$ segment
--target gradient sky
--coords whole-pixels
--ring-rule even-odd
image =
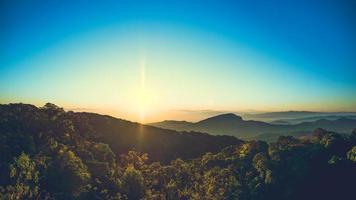
[[[21,102],[42,105],[46,102],[52,102],[69,109],[82,110],[105,113],[132,120],[146,122],[167,119],[180,119],[195,120],[196,116],[183,115],[181,110],[256,111],[299,110],[330,111],[356,111],[356,1],[337,0],[245,1],[192,1],[83,1],[62,1],[0,0],[0,103]]]

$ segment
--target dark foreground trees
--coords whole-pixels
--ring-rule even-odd
[[[356,178],[356,130],[350,135],[342,135],[318,129],[308,138],[280,137],[278,141],[270,144],[260,141],[247,141],[232,145],[214,153],[207,153],[201,156],[193,156],[188,159],[177,159],[175,154],[168,164],[166,155],[162,161],[156,158],[152,160],[147,152],[128,151],[119,153],[99,138],[87,120],[83,120],[78,129],[78,118],[74,120],[71,113],[66,112],[51,103],[40,109],[33,106],[16,105],[0,107],[0,199],[86,199],[90,200],[109,199],[155,199],[159,200],[204,199],[211,200],[230,199],[253,200],[272,199],[277,200],[292,199],[354,199],[354,182]],[[186,153],[193,147],[185,146],[184,156],[189,157]],[[121,140],[117,144],[123,144]]]

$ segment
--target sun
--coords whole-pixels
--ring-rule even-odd
[[[139,73],[136,72],[139,78],[136,80],[138,80],[130,92],[130,101],[128,105],[130,105],[135,116],[134,117],[137,121],[141,123],[145,123],[151,120],[150,118],[154,116],[161,107],[160,94],[156,87],[147,83],[147,73],[146,75],[147,70],[146,57],[141,57],[139,64]]]

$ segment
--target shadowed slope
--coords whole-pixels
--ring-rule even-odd
[[[109,145],[116,155],[132,150],[143,152],[147,152],[153,160],[167,162],[178,157],[186,159],[194,158],[202,155],[207,152],[216,152],[229,145],[242,143],[241,141],[231,136],[213,136],[205,133],[191,132],[179,132],[136,123],[108,116],[91,113],[86,113],[66,112],[62,109],[52,104],[50,108],[38,108],[32,105],[24,104],[12,104],[8,105],[0,105],[0,131],[4,133],[25,133],[30,137],[36,138],[41,136],[37,134],[56,134],[57,137],[63,137],[66,142],[66,137],[71,137],[73,145],[83,140],[105,143]],[[63,130],[56,128],[63,124],[68,124],[68,130]]]

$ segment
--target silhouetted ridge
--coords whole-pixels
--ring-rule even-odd
[[[74,137],[71,145],[75,146],[85,140],[92,142],[103,143],[108,144],[111,150],[117,155],[133,150],[148,153],[151,160],[166,163],[177,158],[190,159],[198,157],[207,152],[217,152],[226,146],[239,144],[242,142],[233,136],[215,136],[204,133],[194,132],[181,132],[145,125],[116,118],[106,115],[102,115],[94,113],[65,111],[61,108],[53,104],[47,103],[44,107],[38,108],[32,105],[26,104],[20,104],[0,105],[0,133],[24,132],[34,138],[45,135],[52,133],[57,137],[61,138]],[[62,129],[58,128],[65,125]],[[190,122],[182,122],[183,124]],[[67,141],[67,139],[62,140]]]
[[[197,123],[203,122],[212,121],[242,121],[243,119],[239,116],[235,114],[231,113],[226,113],[228,114],[223,114],[208,118]]]
[[[277,139],[279,135],[294,135],[296,136],[307,135],[311,133],[314,128],[323,128],[328,130],[346,134],[351,132],[356,126],[356,119],[345,117],[326,119],[322,118],[311,121],[301,122],[303,123],[289,124],[287,120],[283,123],[279,123],[282,121],[276,121],[273,123],[269,123],[261,121],[248,120],[244,120],[239,116],[232,113],[228,113],[211,117],[195,123],[187,122],[184,123],[175,121],[151,123],[150,125],[163,128],[181,131],[191,131],[204,132],[217,135],[231,135],[239,138],[248,139],[252,138],[257,139],[256,137],[260,135],[264,138],[270,138],[265,141],[273,141]],[[287,114],[311,113],[313,112],[294,112],[288,112]],[[265,137],[268,135],[273,136],[273,137]],[[273,138],[273,140],[269,139]]]

